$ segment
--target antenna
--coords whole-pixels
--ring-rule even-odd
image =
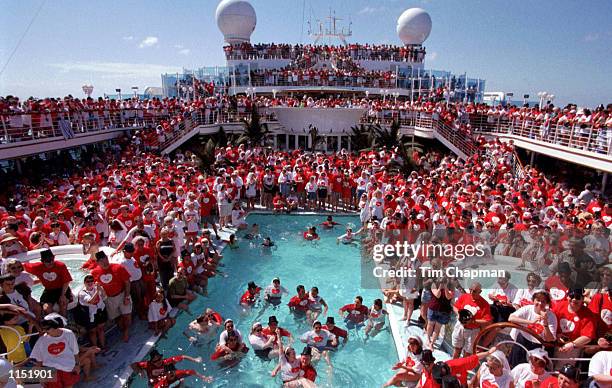
[[[309,35],[314,39],[314,43],[317,44],[322,39],[327,38],[331,40],[333,38],[340,40],[343,45],[347,45],[347,38],[352,36],[352,23],[349,16],[349,22],[348,31],[343,27],[339,27],[337,22],[344,19],[336,17],[336,13],[330,8],[326,23],[318,19],[317,18],[317,23],[319,26],[318,32],[313,32],[310,26],[310,21],[309,24]]]

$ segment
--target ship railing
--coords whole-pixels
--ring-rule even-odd
[[[434,122],[436,132],[443,137],[459,150],[469,157],[482,151],[477,142],[469,132],[466,132],[465,128],[453,124],[453,126],[450,125],[442,119],[439,119]]]
[[[123,128],[145,127],[154,123],[154,118],[140,109],[124,109],[108,111],[86,110],[71,112],[56,112],[16,113],[0,114],[0,144],[4,144],[60,137],[70,138],[81,134],[92,133]]]
[[[414,111],[396,111],[388,111],[378,112],[375,114],[366,113],[360,121],[360,123],[369,124],[373,124],[390,125],[394,122],[398,122],[401,126],[422,128],[425,129],[434,129],[434,122],[435,120],[430,113]]]
[[[401,77],[399,78],[386,78],[382,77],[369,78],[365,76],[353,76],[347,77],[341,76],[327,77],[322,77],[319,75],[311,76],[302,76],[298,78],[279,76],[253,75],[249,81],[247,74],[236,75],[236,83],[232,86],[241,87],[314,87],[318,88],[325,87],[383,88],[381,89],[398,88],[409,89],[411,83],[409,79]],[[422,88],[423,92],[430,91],[426,88]]]
[[[489,133],[506,134],[539,141],[579,150],[589,151],[600,154],[612,155],[612,128],[600,127],[593,125],[548,122],[531,118],[510,118],[506,116],[488,115],[470,115],[470,123],[473,129],[484,134]]]
[[[225,54],[227,60],[241,60],[245,61],[252,60],[295,60],[300,58],[303,52],[260,52],[256,50],[237,50]],[[348,53],[344,56],[356,61],[388,61],[399,62],[418,63],[422,62],[425,56],[425,53],[416,52],[406,56],[396,55],[389,55],[373,54],[369,55],[365,54],[355,54]],[[319,58],[325,60],[329,59],[335,55],[324,54],[313,55],[315,58]]]

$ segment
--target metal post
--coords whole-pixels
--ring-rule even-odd
[[[606,192],[606,188],[608,176],[608,173],[606,172],[603,173],[602,182],[602,186],[601,191],[604,196],[605,196]]]
[[[535,155],[536,153],[532,151],[531,153],[530,164],[532,166],[534,165],[535,157]]]
[[[4,131],[5,141],[7,144],[9,141],[8,130],[5,122],[4,117],[0,117],[0,118],[2,122],[2,126]]]

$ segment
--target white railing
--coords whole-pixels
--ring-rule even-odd
[[[536,140],[565,147],[602,154],[611,155],[612,147],[612,131],[608,128],[591,125],[547,123],[531,119],[499,117],[483,115],[472,115],[470,118],[470,123],[473,129],[484,134],[489,133],[493,133],[513,135],[527,139]]]

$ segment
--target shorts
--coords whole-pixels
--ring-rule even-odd
[[[326,199],[327,197],[327,189],[318,189],[318,195],[319,199]]]
[[[254,350],[255,355],[263,359],[269,359],[269,353],[271,352],[272,348],[265,348],[267,349]]]
[[[428,312],[427,316],[428,320],[442,325],[446,325],[450,320],[450,313],[442,312],[437,311],[429,309]]]
[[[266,299],[268,303],[269,303],[274,306],[277,306],[281,304],[281,298],[279,297],[267,297]]]
[[[46,388],[61,388],[74,385],[80,381],[80,374],[73,372],[68,372],[60,370],[56,370],[56,380],[51,382],[44,383],[43,386]]]
[[[61,294],[61,288],[53,289],[47,289],[45,288],[40,298],[40,303],[43,304],[47,303],[53,305],[58,304]],[[73,301],[73,295],[69,286],[66,291],[65,295],[69,303]]]
[[[201,222],[204,224],[215,224],[215,217],[212,215],[207,215],[205,216],[201,216]]]
[[[453,330],[452,335],[452,347],[459,349],[465,349],[466,352],[472,353],[473,344],[475,339],[480,331],[479,329],[466,329],[461,323],[457,322]]]
[[[432,298],[432,294],[430,290],[426,289],[425,288],[422,292],[421,298],[421,302],[425,305],[429,304]]]
[[[317,193],[315,192],[309,192],[306,194],[308,194],[307,196],[308,200],[313,200],[313,201],[317,199]]]
[[[132,302],[130,296],[130,302],[127,306],[123,303],[124,297],[123,292],[117,295],[112,297],[108,296],[105,302],[107,310],[108,319],[113,320],[117,318],[121,315],[128,315],[132,313]]]

